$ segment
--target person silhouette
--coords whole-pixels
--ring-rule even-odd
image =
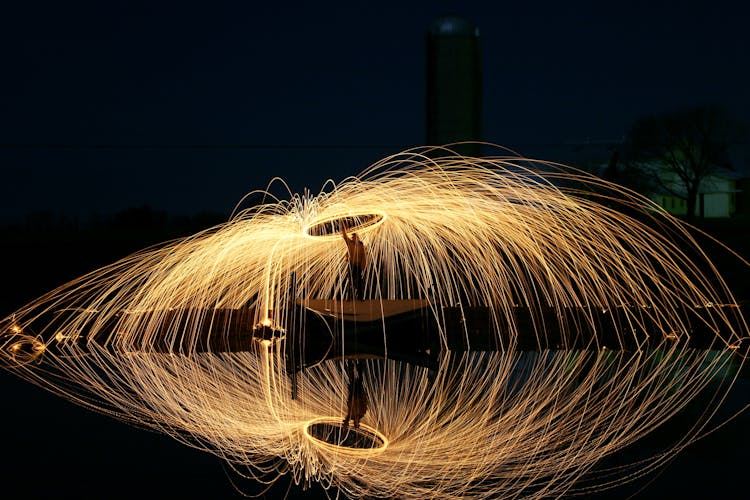
[[[363,295],[363,278],[366,265],[367,257],[364,245],[356,232],[352,233],[351,237],[348,236],[346,225],[342,225],[342,236],[347,246],[347,253],[350,285],[353,300],[361,300]]]
[[[366,413],[368,406],[367,399],[362,380],[363,371],[364,369],[362,361],[358,361],[356,365],[356,370],[352,361],[347,361],[347,373],[349,381],[348,387],[347,408],[347,413],[343,422],[344,428],[348,428],[349,422],[351,420],[355,429],[359,428],[361,419]]]

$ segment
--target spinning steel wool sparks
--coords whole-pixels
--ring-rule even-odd
[[[326,185],[319,195],[304,194],[239,211],[229,222],[182,240],[147,249],[58,288],[4,319],[0,327],[3,366],[24,378],[77,403],[139,426],[151,427],[218,456],[263,481],[288,472],[298,484],[317,482],[352,496],[427,498],[546,496],[611,488],[659,466],[701,434],[717,405],[711,406],[682,440],[652,458],[601,476],[587,474],[599,461],[646,435],[682,409],[734,363],[742,363],[749,327],[729,290],[688,229],[643,197],[589,175],[565,167],[508,156],[470,158],[423,147],[386,158],[357,176]],[[361,300],[351,300],[344,243],[340,233],[344,225],[363,240],[368,255]],[[343,424],[347,408],[348,364],[358,361],[367,406],[360,426]]]

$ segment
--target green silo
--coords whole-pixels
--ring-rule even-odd
[[[471,22],[463,18],[452,16],[447,16],[438,19],[430,26],[426,34],[426,144],[431,145],[440,145],[461,141],[481,141],[482,99],[480,37],[478,28]],[[458,148],[460,153],[465,154],[479,155],[481,150],[480,146],[474,146]]]

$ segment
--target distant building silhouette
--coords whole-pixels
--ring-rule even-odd
[[[437,19],[426,32],[426,144],[431,145],[440,145],[461,141],[481,141],[482,110],[482,78],[479,29],[471,22],[460,17],[448,16]],[[460,153],[476,155],[481,153],[480,147],[474,146],[457,148]]]

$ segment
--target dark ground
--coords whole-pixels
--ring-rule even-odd
[[[234,489],[220,460],[210,455],[188,448],[165,436],[140,430],[82,409],[58,397],[47,393],[6,373],[1,373],[0,388],[5,397],[2,421],[3,440],[0,473],[4,498],[141,498],[216,499],[243,498]],[[59,284],[150,244],[193,232],[219,221],[220,217],[210,214],[176,219],[143,207],[96,223],[83,225],[49,214],[38,214],[22,226],[2,228],[4,256],[2,263],[3,286],[0,290],[0,316],[5,316],[28,301]],[[659,474],[630,486],[602,494],[595,498],[625,498],[643,488],[636,498],[729,498],[744,483],[746,463],[750,454],[750,412],[745,412],[722,428],[682,452]],[[704,229],[746,257],[750,255],[750,222],[746,217],[703,224]],[[740,301],[750,300],[748,269],[713,248],[717,264]],[[722,415],[727,416],[750,401],[750,381],[745,374],[734,390]],[[637,445],[639,451],[658,448],[673,439],[680,426],[668,424]],[[288,498],[326,498],[321,488],[316,487],[306,493],[294,487]],[[286,481],[281,481],[265,498],[281,498],[286,492]],[[627,457],[629,451],[614,460]]]

